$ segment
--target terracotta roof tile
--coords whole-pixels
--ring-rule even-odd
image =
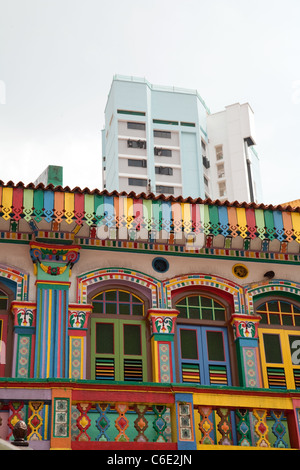
[[[300,212],[300,204],[295,204],[296,201],[275,206],[271,204],[267,205],[263,203],[251,203],[235,201],[231,202],[227,200],[220,201],[219,199],[213,200],[209,198],[205,199],[188,197],[184,199],[183,196],[174,197],[173,195],[166,196],[162,194],[158,195],[152,194],[154,193],[147,194],[143,192],[139,193],[136,193],[132,191],[128,193],[124,191],[120,192],[116,191],[108,192],[105,188],[104,190],[94,189],[92,190],[86,187],[83,189],[77,186],[72,189],[68,186],[63,187],[61,186],[55,186],[52,184],[45,185],[42,183],[35,185],[31,183],[26,184],[22,182],[15,183],[11,180],[5,184],[1,179],[0,181],[0,187],[13,187],[11,188],[21,187],[25,189],[34,189],[51,190],[55,192],[67,192],[87,194],[92,194],[111,196],[123,196],[137,199],[156,200],[160,200],[172,202],[199,204],[243,208],[249,208],[275,211]]]

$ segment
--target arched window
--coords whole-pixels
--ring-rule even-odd
[[[264,301],[256,301],[255,312],[261,316],[260,326],[258,332],[264,387],[269,388],[292,389],[300,389],[300,305],[287,299],[277,298],[271,298]]]
[[[221,303],[214,299],[203,295],[190,295],[183,298],[176,303],[176,307],[180,312],[179,318],[185,318],[203,320],[214,320],[225,321],[225,307]]]
[[[93,305],[93,312],[96,313],[108,314],[125,315],[144,315],[144,304],[142,300],[138,297],[130,292],[115,289],[113,290],[108,290],[100,293],[93,297],[92,303]]]
[[[209,385],[231,385],[231,376],[227,328],[225,324],[228,306],[218,299],[205,293],[195,293],[176,299],[175,307],[180,313],[177,318],[177,342],[179,362],[179,378],[181,382],[184,382]]]
[[[97,380],[135,381],[140,382],[147,381],[148,377],[147,364],[146,324],[144,315],[145,311],[145,300],[129,290],[115,288],[102,291],[93,296],[91,300],[93,307],[93,313],[91,321],[91,378]]]
[[[255,312],[261,316],[261,324],[276,325],[285,326],[300,326],[300,308],[290,302],[276,299],[277,300],[271,300],[259,305]]]

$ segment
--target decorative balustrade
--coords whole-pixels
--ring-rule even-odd
[[[261,447],[270,448],[291,448],[289,428],[289,416],[285,410],[277,410],[255,409],[240,408],[232,409],[220,407],[213,408],[209,406],[197,406],[195,409],[195,417],[197,424],[197,447],[200,448],[204,445]]]
[[[78,384],[71,381],[33,381],[31,390],[24,391],[21,381],[8,381],[0,391],[0,439],[12,441],[14,428],[17,422],[24,421],[27,426],[27,440],[32,449],[116,449],[195,450],[220,448],[259,448],[300,449],[300,396],[298,391],[281,392],[279,396],[272,391],[262,389],[258,395],[244,388],[206,387],[189,387],[178,384],[161,385],[149,384],[136,384],[132,387],[121,383],[107,386],[90,381],[84,384]]]
[[[172,442],[171,433],[171,419],[170,408],[164,405],[155,405],[139,404],[129,405],[125,403],[117,403],[113,404],[105,403],[78,403],[72,405],[72,441],[130,442],[157,442],[168,443]]]
[[[90,403],[73,403],[71,407],[71,440],[75,448],[77,443],[103,443],[107,442],[138,443],[154,442],[159,443],[172,443],[171,407],[163,405],[157,405],[139,404],[129,405],[125,403]],[[194,409],[196,445],[199,450],[204,446],[237,446],[279,448],[291,448],[289,414],[284,410],[276,410],[214,407],[197,405]],[[50,429],[51,403],[42,401],[22,401],[16,402],[0,402],[0,415],[8,413],[6,440],[12,440],[14,426],[20,420],[24,420],[27,424],[27,438],[29,442],[50,440]],[[58,418],[55,424],[55,435],[63,435],[65,431],[65,423],[67,422],[66,409],[60,401],[58,405]],[[190,418],[181,416],[182,421]]]

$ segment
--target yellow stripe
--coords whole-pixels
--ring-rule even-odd
[[[247,234],[246,235],[247,221],[246,216],[246,212],[245,208],[236,208],[237,217],[237,221],[241,231],[241,235],[244,239],[245,238]]]
[[[299,244],[300,242],[300,213],[292,212],[291,215],[293,228],[294,230],[294,235],[296,236],[296,240]]]
[[[183,203],[181,204],[182,210],[182,215],[184,226],[184,232],[189,233],[191,232],[192,226],[192,222],[191,207],[189,203]]]
[[[44,440],[48,440],[48,425],[49,409],[49,405],[45,405],[44,407],[45,411],[44,416]]]
[[[67,193],[66,191],[65,196],[65,208],[66,220],[68,224],[72,223],[73,219],[72,218],[74,214],[74,193]]]
[[[201,405],[205,404],[205,406],[222,407],[226,408],[230,407],[237,408],[252,408],[275,409],[293,410],[293,403],[291,398],[281,396],[277,397],[269,396],[244,394],[240,393],[232,393],[230,394],[221,394],[203,393],[195,393],[193,396],[194,405]]]
[[[5,188],[7,187],[3,188],[2,199],[3,212],[4,212],[3,218],[7,221],[10,217],[9,213],[10,215],[12,205],[13,193],[13,188]]]
[[[157,340],[156,342],[154,338],[151,338],[151,342],[152,356],[153,360],[152,361],[153,368],[152,366],[153,372],[153,380],[155,383],[159,383],[158,364],[158,350],[157,352],[158,345]]]

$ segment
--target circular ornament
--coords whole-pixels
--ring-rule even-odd
[[[249,273],[247,267],[241,264],[237,264],[233,266],[232,270],[234,275],[239,278],[242,279],[247,277]]]
[[[152,266],[154,270],[160,273],[164,273],[164,272],[168,271],[169,267],[169,263],[168,262],[165,258],[160,257],[156,257],[152,262]]]

